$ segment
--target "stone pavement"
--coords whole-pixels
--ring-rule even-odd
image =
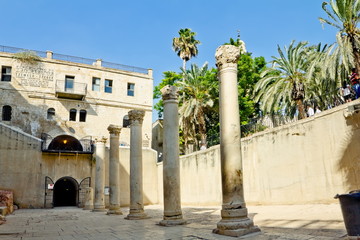
[[[152,218],[141,220],[125,220],[124,218],[129,212],[129,208],[122,208],[123,215],[107,215],[103,212],[92,212],[73,207],[60,207],[52,209],[21,209],[16,211],[11,215],[7,216],[6,223],[0,226],[0,239],[13,240],[74,240],[78,239],[101,240],[123,239],[136,240],[149,239],[158,240],[212,240],[216,239],[231,240],[237,238],[223,236],[211,233],[220,219],[220,207],[183,207],[183,215],[189,224],[183,226],[167,227],[159,226],[158,222],[162,219],[163,207],[158,205],[151,206],[145,206],[145,211]],[[286,240],[294,240],[317,239],[321,240],[340,239],[345,239],[346,233],[339,204],[304,205],[248,206],[249,215],[262,230],[262,234],[245,237],[249,240],[271,240],[275,239]]]

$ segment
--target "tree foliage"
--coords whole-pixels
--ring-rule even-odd
[[[183,68],[186,69],[186,62],[190,60],[193,57],[197,56],[198,52],[197,45],[200,44],[200,41],[195,39],[196,33],[191,31],[191,29],[187,28],[183,29],[180,29],[178,33],[179,33],[179,37],[173,38],[173,44],[172,42],[173,49],[177,54],[183,61]]]

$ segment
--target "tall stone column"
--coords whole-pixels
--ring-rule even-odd
[[[109,184],[110,188],[109,203],[109,209],[107,213],[109,215],[111,214],[122,215],[120,207],[120,178],[119,173],[120,169],[119,156],[119,136],[121,131],[121,127],[116,125],[109,125],[108,130],[110,134],[110,143],[109,166]]]
[[[179,158],[179,130],[178,107],[178,92],[176,87],[168,85],[161,89],[164,106],[164,118],[163,123],[164,127],[163,136],[163,180],[164,202],[164,216],[162,221],[160,221],[160,225],[164,226],[179,225],[184,224],[187,222],[183,219],[181,207],[180,177]]]
[[[128,112],[128,116],[131,124],[130,127],[130,209],[129,213],[125,219],[131,220],[142,219],[148,218],[144,211],[143,198],[143,185],[142,150],[142,125],[145,111],[139,110],[132,110]]]
[[[104,212],[106,211],[105,206],[104,194],[105,180],[105,150],[105,145],[107,138],[101,137],[103,138],[96,139],[95,149],[96,155],[96,162],[95,183],[95,190],[94,207],[93,211],[96,212]]]
[[[240,49],[232,45],[222,45],[216,51],[216,64],[219,70],[220,90],[220,145],[221,165],[222,187],[222,195],[223,201],[221,213],[222,220],[218,222],[217,227],[213,232],[219,234],[236,237],[260,231],[258,227],[254,225],[252,220],[248,218],[248,214],[244,199],[243,182],[243,175],[241,151],[240,123],[238,99],[237,72],[237,62],[240,55]]]

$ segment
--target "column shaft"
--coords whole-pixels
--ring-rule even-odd
[[[164,126],[163,147],[164,151],[163,160],[163,177],[164,199],[164,218],[159,224],[164,226],[185,224],[187,222],[183,219],[181,205],[180,173],[179,154],[179,127],[178,112],[177,89],[173,86],[166,86],[161,90],[163,95],[164,105],[164,120],[163,122]]]
[[[219,69],[220,91],[220,147],[221,163],[222,189],[223,201],[221,214],[222,220],[217,223],[217,228],[212,231],[215,233],[236,237],[261,231],[258,227],[254,226],[253,221],[246,216],[248,214],[244,199],[243,184],[243,175],[241,151],[241,145],[240,122],[238,98],[237,73],[237,61],[240,55],[240,48],[230,45],[224,45],[217,48],[216,55],[217,65]]]
[[[146,112],[139,110],[133,110],[128,112],[129,119],[131,123],[130,128],[130,210],[128,215],[125,219],[132,220],[139,219],[143,219],[148,218],[144,211],[143,198],[143,183],[142,150],[142,126],[143,118]]]
[[[109,210],[106,214],[114,214],[121,215],[122,213],[120,209],[120,178],[119,174],[120,174],[119,151],[119,136],[121,129],[119,126],[113,125],[109,125],[108,129],[110,133],[110,143],[109,166],[109,184],[110,188],[109,205]]]
[[[106,211],[105,208],[104,190],[105,184],[105,148],[106,138],[101,138],[103,139],[96,139],[96,163],[95,184],[95,192],[94,207],[93,211]]]

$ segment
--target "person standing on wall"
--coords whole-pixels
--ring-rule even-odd
[[[358,73],[357,73],[355,68],[352,68],[352,74],[350,76],[350,81],[355,92],[356,96],[355,98],[358,99],[360,96],[360,90],[359,77]]]

